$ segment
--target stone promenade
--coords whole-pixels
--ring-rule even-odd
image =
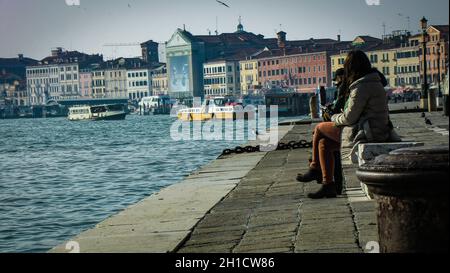
[[[176,251],[180,253],[356,253],[369,252],[372,246],[367,242],[378,241],[376,219],[376,204],[363,193],[355,174],[357,166],[344,166],[346,190],[343,195],[335,199],[310,200],[306,197],[307,193],[318,190],[320,186],[314,183],[304,184],[295,181],[296,174],[307,170],[310,150],[277,151],[267,153],[255,168],[251,170],[231,192],[199,221],[188,238]],[[434,125],[426,125],[420,113],[394,114],[391,117],[398,133],[404,140],[422,142],[426,145],[448,145],[448,117],[442,117],[442,113],[426,114]],[[312,125],[297,125],[284,137],[283,142],[305,139],[311,139]]]
[[[375,202],[367,198],[355,176],[356,166],[344,166],[345,182],[345,193],[337,199],[310,200],[305,196],[310,192],[317,191],[321,185],[315,183],[305,184],[295,182],[296,174],[307,170],[310,149],[291,150],[232,155],[213,161],[188,176],[182,181],[166,188],[100,223],[70,240],[70,244],[63,243],[49,252],[69,252],[75,244],[81,253],[164,253],[168,252],[189,253],[355,253],[368,252],[367,243],[378,241],[375,209]],[[393,123],[404,140],[422,142],[428,145],[448,145],[448,135],[449,119],[440,113],[426,114],[432,125],[427,125],[420,113],[392,114]],[[311,140],[313,125],[302,122],[288,122],[292,125],[278,127],[279,139],[286,143],[292,141]]]

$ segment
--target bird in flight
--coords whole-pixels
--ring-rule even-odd
[[[225,6],[226,7],[230,8],[230,6],[223,2],[222,1],[216,0],[216,2],[218,2],[220,4]]]

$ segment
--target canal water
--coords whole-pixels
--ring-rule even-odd
[[[227,141],[174,141],[170,136],[170,127],[175,120],[168,116],[128,116],[125,121],[107,122],[68,122],[65,118],[45,119],[0,120],[0,252],[44,252],[87,229],[91,228],[101,221],[167,186],[181,181],[186,175],[220,155],[223,150],[243,143],[243,140]]]

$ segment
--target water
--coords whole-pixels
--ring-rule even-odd
[[[87,229],[94,227],[97,223],[169,185],[179,182],[186,175],[220,155],[223,149],[236,146],[244,141],[173,141],[169,133],[170,127],[174,119],[168,116],[156,116],[152,117],[128,116],[126,121],[108,122],[69,122],[64,118],[54,119],[0,120],[0,252],[44,252]]]

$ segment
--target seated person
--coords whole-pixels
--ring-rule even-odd
[[[386,95],[381,78],[378,71],[373,69],[369,60],[366,54],[359,50],[349,52],[345,61],[344,68],[344,75],[345,79],[342,83],[347,85],[349,90],[343,113],[334,114],[331,118],[331,122],[324,122],[319,124],[315,130],[313,140],[312,161],[310,165],[310,169],[306,174],[297,176],[297,180],[301,182],[310,182],[316,180],[324,184],[317,193],[312,193],[307,196],[313,199],[328,198],[334,198],[337,196],[336,187],[334,179],[334,152],[339,151],[341,145],[345,147],[352,147],[359,142],[383,142],[389,140],[391,131],[388,108],[386,101]]]

